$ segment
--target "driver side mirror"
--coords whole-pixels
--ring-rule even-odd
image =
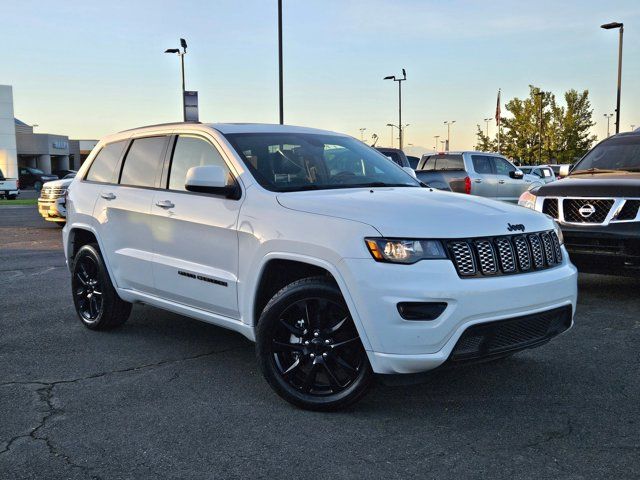
[[[237,199],[240,195],[240,191],[239,187],[235,181],[230,185],[227,181],[227,172],[223,167],[216,165],[191,167],[187,173],[185,183],[185,189],[191,192],[208,193],[223,196],[227,198]]]
[[[515,179],[523,179],[524,175],[525,174],[521,171],[523,170],[515,169],[517,170],[513,170],[509,171],[509,177]]]

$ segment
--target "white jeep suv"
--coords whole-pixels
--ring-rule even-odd
[[[374,374],[402,374],[423,372],[445,364],[503,357],[521,349],[538,346],[571,327],[577,293],[576,268],[570,263],[555,221],[540,213],[490,200],[429,189],[383,155],[352,137],[327,131],[282,125],[182,123],[147,127],[118,133],[101,140],[68,189],[67,222],[63,235],[75,306],[81,320],[89,329],[108,329],[125,323],[133,302],[145,303],[240,332],[256,343],[257,358],[264,376],[277,393],[297,406],[319,410],[338,409],[362,397]]]

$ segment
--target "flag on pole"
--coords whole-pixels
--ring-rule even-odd
[[[495,112],[496,125],[498,126],[500,125],[501,117],[501,103],[500,99],[501,93],[501,89],[499,89],[497,99],[496,114]]]

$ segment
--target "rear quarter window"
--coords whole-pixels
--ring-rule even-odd
[[[85,179],[89,181],[109,183],[109,182],[113,182],[113,174],[127,141],[120,141],[105,145],[98,153],[93,161],[85,178]]]
[[[435,160],[435,170],[441,171],[460,170],[464,170],[464,163],[462,155],[439,155],[433,157],[429,161]]]

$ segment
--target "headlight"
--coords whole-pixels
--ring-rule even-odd
[[[371,254],[376,261],[407,264],[411,264],[424,259],[447,259],[447,254],[441,242],[437,240],[414,240],[374,238],[366,238],[365,242]]]
[[[535,205],[537,197],[535,194],[530,191],[525,191],[520,196],[518,201],[518,205],[531,209],[535,209]]]
[[[558,223],[553,218],[554,229],[559,241],[560,245],[562,245],[564,244],[564,240],[562,231]]]

